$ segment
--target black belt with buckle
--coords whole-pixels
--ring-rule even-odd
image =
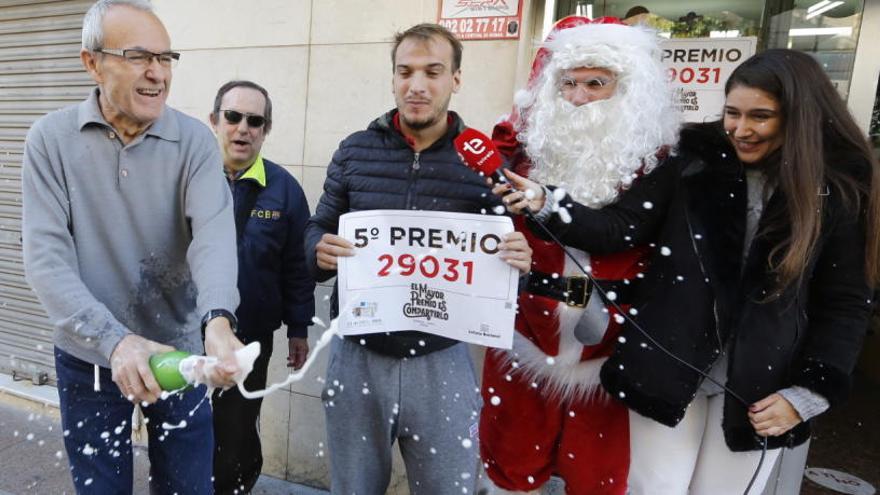
[[[585,307],[589,301],[590,295],[592,291],[592,281],[585,276],[577,276],[565,277],[557,275],[555,278],[550,274],[532,270],[529,274],[527,286],[527,291],[533,294],[550,298],[563,302],[570,306],[577,307]]]

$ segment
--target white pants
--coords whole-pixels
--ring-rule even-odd
[[[742,495],[755,471],[761,455],[761,451],[741,452],[732,452],[725,443],[721,425],[724,405],[724,393],[709,398],[699,390],[696,397],[689,406],[683,419],[676,427],[671,428],[630,411],[630,422],[631,463],[628,482],[629,493],[633,495]],[[781,449],[768,450],[760,471],[749,493],[753,495],[761,495]]]

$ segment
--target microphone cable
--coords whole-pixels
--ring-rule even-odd
[[[526,206],[523,211],[530,220],[541,228],[542,232],[548,236],[553,242],[559,246],[567,257],[574,262],[577,267],[586,277],[602,296],[604,302],[611,305],[625,320],[653,345],[663,353],[677,362],[718,386],[728,393],[744,406],[748,410],[751,404],[734,391],[711,376],[677,355],[661,344],[624,311],[616,301],[608,297],[607,292],[599,285],[595,279],[557,237],[543,223],[536,219],[531,210]],[[762,468],[768,448],[768,437],[762,437],[761,455],[757,467],[748,484],[743,494],[748,495]],[[549,199],[545,196],[545,202]]]

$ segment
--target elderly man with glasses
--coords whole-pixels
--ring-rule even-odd
[[[267,91],[255,82],[238,80],[223,84],[217,92],[209,119],[222,151],[224,171],[233,197],[238,246],[240,307],[235,311],[239,324],[237,333],[244,343],[260,342],[261,352],[245,382],[247,390],[265,389],[269,362],[273,347],[273,333],[283,323],[287,326],[289,368],[299,369],[308,357],[307,329],[314,315],[314,281],[306,269],[304,247],[304,229],[309,217],[309,209],[302,187],[284,168],[261,156],[262,145],[272,126],[272,103]],[[262,399],[246,400],[237,389],[215,392],[213,400],[215,434],[214,487],[217,494],[249,493],[259,477],[263,461],[258,426]]]
[[[204,377],[214,385],[229,386],[241,373],[233,352],[243,346],[233,333],[237,303],[235,237],[231,194],[218,171],[222,160],[210,130],[203,124],[165,105],[174,65],[180,55],[171,51],[169,35],[146,0],[100,0],[90,8],[83,23],[81,60],[97,86],[85,101],[40,118],[27,133],[23,168],[23,237],[26,274],[54,325],[55,356],[64,440],[77,493],[132,493],[133,485],[131,436],[133,405],[140,404],[146,418],[151,466],[150,493],[212,494],[211,471],[213,436],[211,415],[204,386],[165,396],[151,373],[148,361],[152,354],[175,349],[218,357],[220,363]]]

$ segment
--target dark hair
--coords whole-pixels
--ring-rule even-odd
[[[452,68],[452,72],[459,70],[461,64],[463,48],[461,42],[446,28],[440,25],[431,23],[423,23],[411,27],[404,31],[396,33],[393,40],[393,44],[391,52],[392,66],[392,71],[394,71],[396,64],[396,51],[404,39],[411,38],[416,38],[422,42],[426,42],[434,37],[438,37],[444,39],[450,43],[453,51]]]
[[[880,168],[867,139],[849,113],[844,102],[819,64],[809,54],[787,49],[770,49],[749,58],[734,70],[725,86],[725,95],[738,86],[759,89],[774,97],[781,106],[783,141],[778,169],[778,186],[785,195],[786,212],[767,227],[772,230],[790,228],[787,240],[773,248],[768,263],[778,276],[779,288],[784,288],[801,277],[818,239],[823,218],[825,189],[842,196],[845,205],[855,212],[861,211],[866,228],[866,275],[868,283],[875,287],[880,277]],[[859,162],[856,166],[864,170],[853,171],[854,161]]]
[[[629,9],[625,14],[624,19],[626,19],[638,15],[644,14],[648,14],[649,10],[645,7],[640,5],[638,5]]]
[[[264,96],[266,103],[263,116],[265,119],[264,132],[268,134],[270,132],[272,123],[272,102],[266,89],[254,82],[246,80],[233,80],[224,84],[219,88],[215,97],[211,116],[213,120],[217,118],[219,113],[223,97],[231,90],[237,87],[241,87],[253,89],[258,91]]]

